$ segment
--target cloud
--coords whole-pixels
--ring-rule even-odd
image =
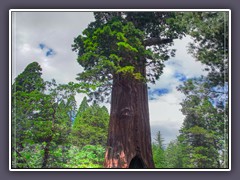
[[[190,41],[191,43],[191,38],[187,36],[181,40],[174,40],[174,47],[177,51],[176,52],[176,57],[172,58],[165,62],[165,66],[163,70],[163,73],[158,81],[154,84],[148,84],[149,88],[149,99],[150,121],[152,136],[153,139],[158,131],[160,131],[167,145],[171,140],[177,139],[175,137],[179,134],[179,130],[181,127],[185,116],[181,113],[181,106],[180,104],[184,98],[184,96],[181,92],[177,91],[176,87],[177,87],[189,78],[198,77],[202,75],[206,75],[206,72],[203,71],[204,67],[201,63],[196,61],[187,51],[187,46]],[[153,97],[152,92],[159,89],[161,90],[166,89],[165,93],[155,93]]]
[[[165,141],[165,144],[167,144],[172,140],[176,139],[176,137],[179,133],[179,130],[182,125],[184,119],[184,115],[180,112],[181,107],[180,103],[184,97],[181,93],[174,89],[173,92],[167,94],[163,96],[161,96],[157,99],[152,101],[149,101],[150,117],[151,134],[153,139],[155,137],[157,132],[160,131]]]
[[[13,68],[13,79],[20,73],[21,73],[28,64],[36,60],[41,66],[43,70],[43,76],[45,80],[50,80],[53,78],[60,83],[66,83],[70,81],[76,81],[76,74],[82,71],[82,67],[76,62],[77,54],[72,51],[71,45],[73,44],[74,38],[78,36],[88,25],[93,19],[93,13],[89,12],[13,12],[13,43],[14,45],[12,50],[13,54],[12,64]]]

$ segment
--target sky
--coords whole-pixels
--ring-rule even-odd
[[[73,52],[71,46],[75,37],[82,33],[82,32],[94,18],[92,12],[13,12],[12,17],[12,80],[14,80],[18,74],[20,74],[28,64],[34,61],[38,62],[41,66],[44,80],[50,80],[54,78],[58,83],[76,82],[76,74],[80,73],[84,69],[76,62],[77,56],[76,52]],[[149,108],[151,131],[151,133],[153,140],[159,130],[160,131],[166,145],[172,140],[176,139],[180,128],[183,122],[184,118],[180,110],[181,108],[180,104],[184,97],[185,96],[175,89],[186,80],[189,78],[198,77],[205,74],[203,65],[195,60],[191,55],[187,53],[187,46],[191,39],[190,37],[185,37],[181,40],[174,40],[174,47],[176,50],[176,56],[165,62],[165,67],[159,80],[154,84],[148,84],[149,88]],[[79,105],[85,94],[79,94],[76,99]],[[104,104],[109,110],[110,108],[110,104]]]

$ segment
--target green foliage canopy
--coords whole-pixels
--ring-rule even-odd
[[[73,124],[72,131],[72,141],[75,146],[82,147],[86,145],[100,145],[104,147],[106,146],[107,139],[107,135],[109,120],[109,115],[106,107],[101,107],[97,104],[95,103],[91,106],[89,106],[86,102],[86,98],[84,98],[79,108],[79,110]]]
[[[181,16],[173,12],[95,12],[95,21],[89,24],[88,28],[83,31],[83,35],[79,35],[74,41],[73,50],[77,52],[78,56],[78,63],[84,67],[84,72],[78,74],[77,79],[82,82],[86,82],[97,86],[97,89],[91,91],[90,95],[98,100],[102,101],[104,100],[103,96],[109,95],[113,79],[118,77],[119,74],[127,75],[146,82],[148,81],[154,83],[160,76],[164,67],[163,62],[175,54],[175,50],[169,48],[173,43],[173,39],[180,38],[184,35],[186,29],[183,22],[179,21]],[[145,73],[145,67],[149,67]]]

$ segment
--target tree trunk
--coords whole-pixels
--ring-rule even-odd
[[[51,140],[49,141],[47,141],[47,143],[44,149],[44,155],[43,159],[42,168],[47,168],[47,164],[49,159],[50,151],[50,146]]]
[[[137,80],[129,75],[118,74],[114,76],[113,82],[111,104],[110,122],[109,127],[107,147],[105,157],[104,168],[154,168],[153,157],[152,159],[151,139],[149,117],[148,101],[147,86],[145,82]],[[141,73],[145,74],[145,66]]]

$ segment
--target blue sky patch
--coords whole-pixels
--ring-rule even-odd
[[[42,42],[41,44],[40,42],[39,47],[44,53],[45,51],[45,56],[47,57],[55,55],[57,53],[51,48],[50,48],[44,44]]]
[[[55,54],[55,53],[53,49],[49,48],[47,52],[46,53],[47,58],[49,56],[51,56]]]
[[[210,99],[209,97],[209,100],[215,108],[216,106],[221,104],[224,107],[226,107],[226,103],[228,98],[228,87],[226,84],[224,87],[218,86],[211,88],[212,91],[219,94],[218,95],[217,97],[213,97]]]
[[[156,98],[159,96],[161,96],[169,93],[169,89],[165,88],[161,88],[157,89],[151,89],[148,91],[149,99],[152,100],[158,99]]]
[[[187,77],[182,73],[176,72],[174,75],[175,78],[182,82],[186,81],[187,79]]]
[[[40,49],[44,50],[43,49],[47,46],[45,44],[41,43],[39,45]]]

